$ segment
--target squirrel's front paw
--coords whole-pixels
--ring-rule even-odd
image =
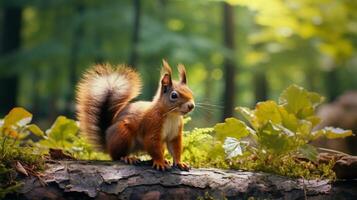
[[[163,160],[162,161],[154,160],[153,163],[152,167],[157,170],[163,171],[167,170],[171,168],[169,164]]]
[[[187,164],[183,162],[178,162],[180,163],[174,163],[174,167],[175,167],[183,171],[189,171],[190,170],[190,166]]]

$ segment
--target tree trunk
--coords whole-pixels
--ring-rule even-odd
[[[20,47],[21,41],[22,14],[22,7],[7,7],[3,9],[3,22],[2,29],[3,33],[0,35],[2,36],[0,44],[1,44],[0,51],[0,56],[4,56],[12,53]],[[2,115],[8,112],[12,108],[16,106],[17,102],[18,80],[18,75],[14,74],[6,77],[0,77],[0,114]]]
[[[337,67],[334,68],[330,70],[331,71],[326,72],[325,77],[325,83],[327,96],[329,101],[334,101],[340,95],[339,90],[340,90],[340,86],[338,76],[338,72]]]
[[[235,99],[235,66],[233,56],[226,56],[224,62],[224,92],[223,99],[224,105],[223,114],[222,118],[224,119],[233,115]],[[233,14],[234,10],[232,6],[224,1],[223,6],[223,14],[224,36],[224,46],[230,50],[233,55],[235,47],[234,32],[234,16]]]
[[[357,181],[342,181],[332,184],[326,180],[313,180],[293,179],[265,173],[256,173],[231,170],[209,169],[192,169],[188,172],[184,172],[173,169],[167,172],[161,172],[154,170],[149,166],[134,166],[124,165],[118,162],[100,161],[59,161],[47,164],[47,169],[43,174],[44,187],[42,186],[38,179],[33,177],[29,177],[23,180],[24,185],[20,193],[16,198],[20,199],[34,199],[38,200],[45,199],[171,199],[189,199],[206,198],[210,197],[216,199],[247,199],[251,197],[255,199],[345,199],[357,199]],[[8,196],[9,199],[14,198],[13,196]]]
[[[255,72],[254,77],[254,91],[255,95],[256,103],[262,101],[266,101],[268,98],[268,83],[265,72],[263,70],[259,70],[259,69]]]
[[[80,4],[77,4],[75,8],[75,12],[76,12],[80,21],[79,23],[74,30],[72,37],[72,43],[70,48],[69,61],[68,67],[70,88],[66,96],[66,104],[65,109],[64,111],[66,116],[73,117],[74,117],[75,110],[74,101],[74,89],[77,82],[77,67],[81,42],[81,38],[83,37],[84,27],[83,19],[84,6],[79,3]]]
[[[132,48],[129,60],[129,65],[132,67],[136,67],[136,66],[138,59],[138,46],[140,29],[140,25],[141,7],[141,0],[135,0],[133,1],[134,11],[134,20],[132,38]]]

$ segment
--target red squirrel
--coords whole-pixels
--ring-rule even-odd
[[[172,80],[172,72],[171,68],[167,62],[163,59],[162,77],[157,92],[152,101],[142,101],[130,102],[140,94],[142,85],[140,77],[138,73],[129,67],[121,65],[114,68],[108,64],[104,65],[97,65],[87,71],[79,83],[77,89],[77,113],[80,124],[81,132],[85,134],[96,147],[108,153],[113,160],[121,160],[132,165],[140,161],[137,158],[128,156],[132,153],[143,151],[147,152],[152,158],[153,163],[152,167],[156,169],[165,171],[170,168],[170,163],[164,159],[165,145],[173,158],[173,165],[181,170],[189,170],[188,164],[181,162],[183,121],[183,116],[193,110],[195,106],[193,93],[187,84],[186,71],[184,65],[178,65],[180,80],[178,81]]]

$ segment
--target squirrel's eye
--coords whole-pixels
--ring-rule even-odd
[[[176,91],[172,91],[170,95],[170,100],[176,100],[179,96],[177,92]]]

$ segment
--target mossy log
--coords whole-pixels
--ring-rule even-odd
[[[257,173],[233,170],[209,169],[192,169],[188,172],[174,169],[164,172],[153,170],[147,163],[139,166],[132,166],[117,162],[89,161],[55,161],[47,164],[47,168],[43,173],[42,180],[35,177],[28,177],[23,180],[24,185],[20,192],[17,196],[9,196],[8,199],[34,199],[38,200],[45,199],[101,199],[105,200],[116,199],[207,199],[325,199],[357,199],[357,180],[341,181],[331,183],[327,180],[314,180],[292,179],[285,177],[264,173]]]

